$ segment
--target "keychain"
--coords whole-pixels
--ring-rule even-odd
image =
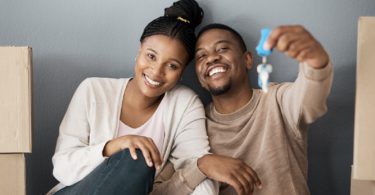
[[[263,28],[261,31],[261,36],[260,40],[256,49],[258,56],[262,57],[262,63],[257,66],[258,78],[258,85],[262,90],[262,91],[266,93],[268,92],[269,82],[269,76],[272,71],[272,65],[267,63],[267,56],[271,54],[273,50],[265,50],[263,47],[268,37],[271,32],[271,30],[267,28]]]

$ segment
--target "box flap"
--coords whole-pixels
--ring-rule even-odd
[[[370,180],[375,180],[375,130],[375,122],[374,118],[375,114],[375,57],[374,53],[375,49],[375,17],[360,17],[358,25],[357,65],[356,101],[355,106],[355,128],[353,170],[353,179]]]
[[[0,154],[0,184],[1,194],[14,195],[25,195],[26,193],[26,180],[25,163],[25,159],[24,154]]]
[[[0,127],[0,153],[18,153],[31,152],[31,89],[32,55],[31,48],[27,47],[0,47]]]

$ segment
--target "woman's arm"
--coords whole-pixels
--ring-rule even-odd
[[[90,79],[85,79],[79,86],[73,96],[59,129],[59,136],[57,141],[55,153],[52,159],[54,168],[53,169],[53,174],[55,178],[63,184],[67,186],[71,185],[79,181],[87,175],[105,159],[102,154],[103,149],[106,142],[100,143],[93,145],[90,144],[90,126],[88,121],[90,102],[89,95]]]
[[[172,114],[174,115],[172,118],[176,117],[180,121],[173,121],[173,123],[177,124],[176,129],[177,128],[176,132],[172,138],[174,140],[169,158],[170,164],[163,169],[159,177],[156,178],[154,188],[152,194],[190,194],[198,184],[200,184],[206,177],[200,170],[197,165],[197,159],[204,155],[209,153],[209,146],[205,121],[205,115],[203,105],[197,95],[190,90],[186,90],[175,96],[169,104],[170,107],[175,107]],[[167,175],[165,170],[169,169],[168,166],[172,166],[173,164],[172,170],[178,170],[172,177]],[[163,175],[168,177],[163,177]]]

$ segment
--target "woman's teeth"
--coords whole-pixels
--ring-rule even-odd
[[[162,82],[155,81],[151,79],[146,75],[145,74],[145,78],[148,83],[155,86],[159,86],[161,83]]]

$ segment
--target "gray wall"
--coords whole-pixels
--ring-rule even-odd
[[[39,0],[28,1],[14,0],[0,0],[0,45],[29,45],[33,47],[33,153],[27,156],[27,190],[29,195],[41,195],[58,182],[53,178],[51,158],[53,154],[58,133],[58,127],[73,93],[80,81],[89,76],[114,77],[127,77],[132,75],[134,58],[139,44],[138,39],[146,23],[163,13],[163,8],[169,5],[172,1],[139,0],[135,1],[111,0],[69,0],[61,1]],[[203,23],[219,22],[229,24],[241,32],[252,52],[258,39],[259,29],[264,26],[273,27],[282,24],[304,24],[329,51],[335,68],[335,76],[333,89],[328,101],[329,112],[311,127],[309,135],[309,183],[312,194],[327,195],[342,195],[349,194],[350,178],[350,167],[352,160],[356,50],[357,22],[359,15],[375,15],[375,0],[287,0],[283,1],[277,0],[246,0],[199,0],[206,13]],[[297,75],[297,63],[276,52],[269,58],[274,65],[273,81],[292,81]],[[191,65],[185,73],[183,81],[199,93],[204,101],[208,101],[209,97],[198,85]],[[255,70],[250,74],[253,84],[256,77]]]

